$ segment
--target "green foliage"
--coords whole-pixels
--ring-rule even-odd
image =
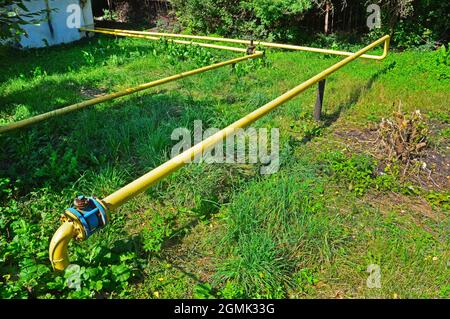
[[[450,4],[448,1],[428,0],[413,1],[409,0],[390,1],[382,0],[377,1],[381,4],[382,14],[382,27],[379,29],[375,29],[368,33],[372,40],[373,39],[387,33],[392,35],[391,43],[394,47],[405,48],[411,48],[415,47],[428,50],[434,49],[434,43],[438,40],[448,40],[448,27],[445,22],[450,18]],[[369,1],[366,3],[374,3],[374,1]]]
[[[85,51],[84,50],[82,51],[83,57],[87,65],[91,66],[95,64],[95,58],[91,52]]]
[[[443,298],[449,298],[450,296],[450,284],[447,285],[442,287],[440,291],[440,296]]]
[[[215,58],[211,52],[202,47],[193,45],[181,45],[162,39],[159,44],[154,50],[155,54],[159,54],[164,53],[168,58],[170,64],[175,65],[181,62],[189,60],[199,67],[209,65],[215,62]]]
[[[312,0],[259,0],[255,1],[241,0],[222,0],[218,1],[206,0],[171,0],[182,23],[191,30],[210,33],[229,34],[243,33],[260,37],[273,38],[285,35],[286,31],[285,26],[294,23],[296,17],[312,7]]]
[[[114,54],[113,55],[112,54],[107,62],[108,65],[111,66],[115,67],[120,66],[124,64],[125,64],[126,60],[123,56],[119,56]]]
[[[49,148],[45,149],[51,153],[43,152],[49,160],[45,164],[38,168],[34,175],[35,177],[44,179],[46,183],[51,184],[61,182],[67,182],[77,176],[79,171],[77,157],[71,149],[66,150],[63,154],[59,153],[55,150],[50,150]]]
[[[435,54],[436,56],[435,64],[437,68],[436,72],[438,76],[438,79],[450,79],[450,44],[447,44],[447,49],[443,44],[440,48]]]
[[[450,191],[439,192],[433,191],[429,191],[425,196],[425,197],[430,204],[434,207],[439,207],[445,211],[450,211]]]
[[[192,30],[213,33],[217,32],[221,34],[225,32],[232,32],[233,28],[233,23],[237,25],[242,23],[239,19],[235,19],[239,16],[240,10],[240,0],[221,0],[217,1],[213,0],[171,0],[172,5],[174,6],[181,23]]]
[[[297,17],[312,7],[312,0],[255,0],[253,1],[242,1],[241,5],[246,14],[254,17],[251,24],[248,27],[254,35],[271,39],[285,37],[286,25],[293,21],[295,17]]]
[[[118,19],[119,17],[119,16],[116,10],[103,9],[103,14],[102,19],[105,20],[112,20],[114,21]]]
[[[334,153],[330,153],[329,162],[333,175],[336,180],[340,180],[344,179],[348,184],[348,189],[359,195],[364,194],[373,183],[375,166],[375,162],[370,157],[358,155],[354,155],[350,158],[347,158],[343,153],[338,152]]]
[[[165,239],[170,237],[173,233],[172,225],[169,219],[164,217],[158,213],[151,215],[150,223],[146,226],[142,232],[143,242],[143,247],[145,251],[150,252],[158,252],[161,250],[162,244]]]
[[[401,48],[405,48],[418,47],[425,44],[433,42],[431,30],[421,27],[414,26],[403,21],[401,21],[396,27],[393,34],[392,39],[393,44]]]
[[[70,244],[72,267],[64,274],[53,274],[48,259],[48,242],[59,224],[58,217],[77,193],[94,194],[102,198],[165,161],[170,147],[170,134],[175,127],[189,127],[196,118],[221,128],[340,59],[305,53],[271,51],[269,68],[257,67],[246,73],[231,72],[228,67],[179,82],[173,87],[164,87],[103,104],[5,136],[0,139],[0,296],[6,298],[90,298],[141,297],[219,298],[335,296],[336,287],[357,287],[349,297],[392,297],[394,292],[403,297],[438,297],[447,293],[448,225],[445,220],[436,220],[416,211],[398,214],[397,207],[410,204],[389,202],[395,209],[390,216],[384,206],[367,196],[355,202],[353,192],[338,186],[350,184],[346,176],[340,177],[328,168],[331,179],[319,173],[316,155],[335,141],[334,129],[344,125],[361,125],[369,114],[381,118],[392,113],[392,102],[401,99],[407,109],[419,105],[442,122],[448,121],[446,82],[430,78],[429,70],[417,66],[434,53],[413,51],[389,54],[398,66],[376,79],[370,89],[358,90],[384,66],[361,61],[344,68],[327,86],[331,91],[324,116],[337,115],[341,107],[343,112],[331,128],[322,129],[301,113],[310,114],[315,92],[309,91],[258,121],[256,125],[281,127],[281,171],[275,176],[256,176],[254,167],[230,165],[188,165],[115,211],[109,226],[85,242]],[[116,39],[100,37],[65,46],[26,51],[7,51],[0,61],[3,72],[0,76],[1,117],[3,123],[53,109],[85,99],[81,88],[110,92],[189,69],[195,65],[194,56],[180,57],[182,63],[170,64],[160,43],[136,39]],[[383,290],[365,290],[367,259],[383,262]],[[375,182],[366,191],[371,193],[383,179],[389,185],[399,169],[393,165],[384,171],[368,176]],[[445,195],[436,194],[429,200],[435,210],[443,210]],[[82,51],[89,52],[95,59],[94,65],[84,58]],[[299,141],[298,131],[313,138]],[[425,197],[424,193],[412,189],[410,195]],[[144,233],[148,238],[148,253],[144,249]],[[219,61],[230,55],[213,55]],[[211,282],[195,286],[204,278]],[[296,128],[288,129],[293,120]],[[360,166],[374,167],[373,163]]]
[[[217,33],[223,35],[251,36],[273,40],[277,39],[284,40],[305,42],[308,33],[318,34],[318,38],[322,37],[323,24],[317,21],[324,21],[325,3],[329,3],[332,9],[333,21],[337,23],[335,27],[338,34],[343,32],[346,39],[350,39],[349,31],[362,35],[367,34],[370,39],[377,39],[385,34],[392,34],[392,45],[402,48],[418,47],[432,49],[435,41],[440,40],[448,40],[448,28],[445,22],[449,20],[450,5],[448,1],[428,0],[423,1],[401,0],[392,1],[382,0],[366,1],[362,3],[336,0],[258,0],[254,1],[244,0],[171,0],[180,21],[189,32]],[[382,27],[371,31],[367,30],[366,21],[367,17],[366,6],[375,3],[381,6]],[[348,25],[354,24],[353,30],[348,30]]]
[[[12,190],[9,186],[10,182],[11,182],[9,178],[0,178],[0,196],[7,196],[12,194]]]
[[[323,160],[325,164],[324,171],[337,181],[342,181],[346,183],[349,190],[353,192],[357,195],[363,195],[372,187],[381,190],[393,190],[397,189],[397,184],[396,182],[398,174],[395,164],[387,166],[381,174],[376,174],[377,165],[377,161],[371,157],[363,154],[353,155],[349,157],[338,151],[336,152],[330,152],[323,155]]]
[[[316,273],[310,269],[306,268],[300,270],[294,274],[293,279],[295,283],[294,287],[298,292],[307,294],[312,292],[313,291],[312,287],[316,285],[318,282],[318,277]]]
[[[93,242],[90,248],[71,247],[75,250],[72,259],[73,267],[69,267],[65,273],[57,274],[52,270],[48,260],[48,240],[56,228],[56,224],[47,212],[55,209],[55,203],[61,202],[61,198],[44,189],[30,199],[31,204],[27,207],[21,204],[15,198],[17,190],[8,179],[1,178],[0,183],[0,202],[0,298],[85,298],[115,294],[123,296],[128,288],[128,283],[136,274],[137,265],[135,253],[130,252],[114,254],[115,247],[105,242]],[[56,208],[62,210],[58,205]]]
[[[227,256],[220,264],[216,277],[216,281],[222,284],[221,294],[225,298],[283,298],[287,296],[288,289],[297,285],[290,278],[305,254],[315,254],[325,236],[335,238],[341,231],[338,225],[333,229],[329,229],[323,222],[324,215],[319,217],[325,206],[321,195],[324,191],[322,181],[318,179],[308,170],[304,171],[299,170],[289,176],[280,173],[258,183],[251,183],[245,192],[237,194],[225,213],[226,229],[222,242],[219,246],[219,254]],[[304,280],[315,282],[310,273],[303,272]],[[297,245],[302,247],[299,252]]]
[[[294,123],[290,126],[292,130],[298,131],[302,135],[305,140],[308,140],[322,135],[324,129],[323,124],[315,120],[310,112],[301,112],[299,115],[299,121]]]
[[[215,297],[212,291],[212,288],[210,284],[208,283],[201,283],[203,284],[199,284],[194,287],[194,295],[193,293],[194,298],[199,299],[214,299]]]
[[[252,73],[262,68],[270,68],[271,66],[271,62],[265,57],[261,57],[263,58],[254,59],[246,61],[243,63],[234,64],[233,69],[236,75],[240,78]]]
[[[42,16],[48,11],[46,10],[42,10],[35,12],[30,12],[26,4],[32,0],[3,0],[0,6],[0,40],[10,39],[14,39],[18,40],[22,36],[29,37],[23,27],[29,24],[36,24],[45,20]]]
[[[227,299],[237,299],[244,298],[245,294],[244,290],[240,285],[235,283],[232,281],[227,281],[224,286],[220,293],[219,293],[222,298]]]
[[[426,56],[422,59],[418,65],[420,69],[427,72],[434,78],[440,80],[450,80],[450,49],[447,49],[445,45],[442,45],[440,48],[431,54]]]
[[[437,110],[439,111],[433,112],[429,112],[428,114],[429,118],[437,120],[442,122],[446,124],[450,124],[450,114],[447,112]]]
[[[450,66],[450,49],[446,48],[443,44],[438,51],[437,56],[437,62],[439,65]],[[446,46],[449,47],[450,43]]]
[[[102,41],[98,39],[100,46],[81,51],[83,58],[87,66],[94,66],[100,63],[103,65],[116,66],[120,66],[134,59],[144,56],[149,53],[155,56],[163,56],[168,59],[168,60],[171,65],[175,65],[181,62],[189,61],[198,66],[205,66],[213,63],[217,60],[211,52],[211,51],[199,46],[191,45],[184,45],[176,44],[164,38],[159,41],[149,42],[145,52],[141,49],[139,47],[132,50],[119,46],[117,51],[108,56],[108,60],[100,62],[99,60],[105,56],[105,52],[113,49],[113,45],[109,44],[102,46]]]

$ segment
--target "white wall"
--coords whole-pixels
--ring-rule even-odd
[[[24,28],[27,32],[29,36],[28,37],[22,36],[18,44],[20,46],[26,48],[32,48],[43,47],[47,45],[54,45],[76,41],[85,36],[85,32],[80,32],[75,28],[68,28],[67,21],[72,12],[67,12],[68,5],[77,4],[82,8],[81,21],[81,26],[93,26],[94,23],[91,4],[91,0],[83,1],[77,0],[33,0],[24,2],[24,3],[31,12],[35,12],[46,9],[46,1],[48,2],[50,8],[55,10],[50,12],[50,21],[53,27],[53,34],[51,33],[48,21],[41,22],[39,25],[25,25]],[[45,13],[43,17],[47,17]],[[85,3],[84,6],[80,3]]]

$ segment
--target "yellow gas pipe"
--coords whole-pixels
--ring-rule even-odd
[[[246,127],[279,106],[290,100],[308,88],[364,54],[364,53],[381,44],[389,41],[390,37],[387,35],[378,40],[339,62],[335,64],[299,85],[288,91],[277,98],[254,111],[196,145],[187,150],[120,189],[102,200],[98,200],[100,206],[107,211],[112,211],[129,199],[144,191],[157,182],[184,165],[188,162],[223,140],[228,136],[232,136],[238,129]],[[68,244],[73,237],[77,239],[83,239],[80,228],[81,224],[72,214],[66,211],[66,216],[63,224],[53,236],[49,250],[50,260],[55,270],[64,270],[69,263],[69,257],[67,251]]]
[[[233,43],[246,45],[250,45],[251,41],[247,40],[216,37],[201,36],[180,34],[175,34],[156,32],[126,30],[102,28],[95,28],[95,32],[108,32],[108,34],[113,34],[122,35],[125,33],[136,35],[158,36],[163,37],[181,38],[220,42]],[[350,56],[354,53],[349,52],[325,49],[309,47],[294,45],[275,43],[261,41],[253,41],[253,44],[265,47],[272,48],[292,50],[311,52],[335,55],[344,56]],[[383,60],[386,56],[389,49],[389,38],[385,43],[383,54],[380,56],[363,54],[360,58],[379,60]],[[91,31],[93,30],[81,28],[84,31]]]
[[[33,124],[58,116],[65,114],[107,101],[132,94],[144,90],[183,78],[215,69],[228,65],[234,64],[246,60],[261,57],[264,53],[256,50],[255,53],[226,61],[199,68],[194,70],[184,72],[161,79],[143,84],[117,92],[81,102],[59,109],[51,111],[23,120],[0,126],[0,134],[17,129],[26,127]]]
[[[153,40],[161,40],[161,37],[156,37],[143,34],[137,34],[124,31],[117,31],[113,30],[96,28],[95,29],[83,28],[83,27],[79,29],[80,31],[104,34],[122,36],[127,37],[139,38]],[[182,40],[178,40],[167,39],[167,41],[179,44],[193,45],[203,47],[231,51],[235,52],[246,53],[247,51],[246,49],[233,47],[229,46],[223,46],[206,43],[196,42]]]
[[[68,248],[68,244],[75,235],[75,230],[74,223],[68,222],[64,222],[58,229],[54,235],[51,240],[49,249],[50,259],[53,269],[60,271],[63,271],[69,264]]]

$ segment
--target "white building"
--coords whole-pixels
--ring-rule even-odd
[[[13,45],[25,48],[35,48],[49,46],[76,41],[86,36],[86,33],[78,31],[78,26],[93,27],[94,23],[91,2],[91,0],[32,0],[23,2],[30,12],[38,12],[43,11],[42,15],[43,21],[36,25],[24,25],[23,29],[28,33],[28,37],[22,35],[19,41],[15,41]]]

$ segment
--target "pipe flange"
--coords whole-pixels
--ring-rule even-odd
[[[256,45],[254,45],[254,42],[252,38],[250,41],[250,43],[247,48],[247,52],[246,50],[247,55],[250,55],[255,53],[256,51]]]
[[[85,240],[97,231],[107,225],[108,219],[107,209],[100,200],[93,196],[93,197],[78,196],[74,201],[74,207],[68,208],[62,217],[63,221],[68,221],[73,223],[75,228],[75,239],[79,241]]]

